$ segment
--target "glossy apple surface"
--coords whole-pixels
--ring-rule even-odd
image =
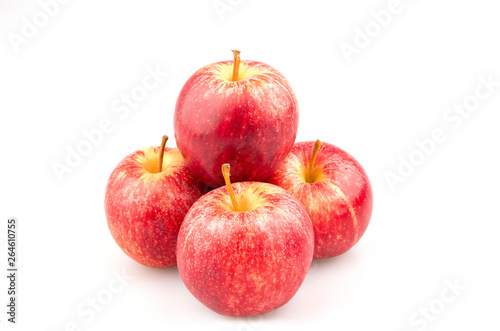
[[[314,258],[324,258],[336,256],[344,253],[354,246],[364,234],[371,218],[373,203],[373,197],[371,185],[366,173],[359,163],[349,154],[336,146],[326,143],[319,148],[312,171],[308,170],[314,148],[315,142],[297,142],[283,163],[273,176],[267,181],[284,188],[295,196],[302,202],[309,213],[313,224],[315,235],[315,243]]]
[[[182,280],[191,293],[203,304],[219,314],[235,316],[247,316],[265,313],[282,306],[292,298],[303,281],[312,261],[314,239],[312,225],[307,212],[299,201],[283,189],[271,184],[252,182],[240,182],[232,185],[237,200],[242,211],[235,211],[233,207],[226,187],[221,187],[208,193],[195,203],[189,211],[180,229],[177,250],[178,267]]]
[[[162,171],[158,172],[158,163],[160,147],[150,147],[133,153],[124,158],[111,173],[107,185],[105,195],[105,210],[108,226],[112,236],[120,248],[132,259],[144,265],[157,268],[165,268],[175,266],[176,262],[175,250],[179,228],[185,215],[191,206],[204,192],[204,185],[192,176],[185,164],[183,157],[177,149],[165,148],[163,160]]]
[[[291,149],[297,133],[299,116],[296,98],[289,83],[277,70],[266,64],[253,61],[241,61],[238,81],[232,81],[233,61],[227,61],[208,65],[195,72],[184,85],[177,100],[174,118],[174,129],[177,146],[187,161],[191,171],[199,180],[212,187],[219,187],[225,183],[219,169],[223,163],[230,163],[232,168],[231,180],[235,182],[242,181],[264,181],[274,172]]]

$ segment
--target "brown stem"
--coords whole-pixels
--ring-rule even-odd
[[[238,50],[232,50],[233,54],[234,54],[233,71],[232,81],[238,81],[239,75],[240,57],[240,53],[242,53]]]
[[[239,207],[233,190],[231,185],[230,178],[230,164],[226,163],[222,165],[222,172],[226,185],[232,204],[235,211],[239,211]]]
[[[162,140],[159,153],[160,153],[159,155],[158,172],[162,172],[163,161],[164,153],[165,146],[168,139],[168,136],[164,135],[162,138]]]
[[[307,174],[307,182],[309,183],[313,183],[315,179],[314,172],[314,164],[318,153],[320,148],[322,145],[321,141],[319,139],[317,140],[316,141],[314,147],[309,164]]]

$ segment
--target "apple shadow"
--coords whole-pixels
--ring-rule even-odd
[[[340,304],[343,296],[345,282],[344,280],[351,270],[355,269],[358,262],[362,260],[362,254],[355,251],[357,250],[352,250],[341,255],[334,257],[322,259],[313,259],[307,275],[298,291],[288,303],[274,311],[268,313],[263,316],[273,323],[309,323],[314,320],[318,316],[327,313],[330,315],[336,305]]]
[[[280,308],[264,314],[254,316],[246,317],[223,316],[216,313],[205,307],[206,311],[219,321],[224,326],[240,329],[247,329],[257,330],[262,326],[279,325],[299,323],[309,323],[314,320],[319,315],[323,315],[333,308],[335,304],[335,300],[337,288],[342,287],[341,283],[331,291],[325,290],[325,280],[332,279],[332,275],[349,269],[354,260],[361,259],[361,255],[354,252],[348,252],[344,254],[336,257],[321,259],[314,259],[307,275],[297,292],[291,300]]]
[[[155,268],[149,267],[136,263],[135,267],[131,267],[131,272],[133,272],[138,286],[152,292],[152,295],[165,291],[172,291],[173,286],[185,288],[180,276],[179,271],[177,266],[166,268]]]
[[[220,316],[200,303],[189,291],[183,283],[177,266],[162,269],[156,268],[152,268],[135,263],[135,265],[130,267],[130,272],[135,275],[134,284],[134,296],[140,304],[142,311],[146,311],[151,314],[150,318],[166,323],[182,324],[186,322],[192,324],[207,323],[212,324],[220,321]]]
[[[241,329],[248,325],[257,330],[260,326],[278,324],[301,323],[310,323],[319,315],[323,315],[341,302],[335,299],[341,295],[343,285],[340,279],[337,285],[325,287],[325,282],[330,284],[335,281],[337,274],[343,274],[343,278],[353,269],[353,265],[362,258],[362,254],[352,250],[342,255],[332,258],[313,260],[307,275],[294,297],[287,303],[274,311],[251,317],[235,317],[221,315],[211,310],[199,302],[189,291],[182,282],[177,266],[164,269],[150,268],[131,261],[126,267],[134,277],[134,284],[136,295],[140,297],[142,302],[147,302],[149,312],[154,314],[156,319],[162,320],[166,323],[184,323],[188,320],[190,324],[209,324],[218,325],[223,329],[227,327]]]

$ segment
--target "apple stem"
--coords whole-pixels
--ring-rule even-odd
[[[230,178],[230,164],[226,163],[222,165],[222,171],[223,175],[226,185],[232,204],[235,211],[239,211],[239,209],[237,201],[233,190],[231,185]]]
[[[314,172],[314,164],[318,153],[320,148],[322,145],[321,141],[318,138],[315,143],[314,147],[309,164],[308,169],[307,175],[307,179],[308,183],[313,183],[315,179]]]
[[[232,81],[238,81],[239,75],[240,57],[240,53],[242,53],[238,50],[232,50],[233,54],[234,54],[233,71]]]
[[[158,172],[162,172],[163,161],[164,153],[165,146],[169,136],[165,135],[162,137],[162,140],[159,153],[159,159],[158,168]]]

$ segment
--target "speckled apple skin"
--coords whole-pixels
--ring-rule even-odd
[[[110,176],[107,185],[105,195],[105,211],[108,226],[112,236],[120,248],[131,258],[137,262],[150,267],[159,268],[168,268],[176,265],[176,256],[175,252],[178,232],[184,216],[192,205],[204,192],[204,185],[192,176],[177,149],[173,149],[166,147],[164,161],[169,159],[169,154],[174,154],[174,160],[168,164],[168,169],[162,173],[146,173],[137,160],[145,157],[146,150],[139,150],[127,156],[119,163]],[[158,153],[161,147],[151,147],[150,152]]]
[[[174,129],[177,146],[188,162],[189,168],[197,179],[214,188],[224,185],[224,180],[220,169],[222,164],[231,163],[231,181],[265,181],[277,168],[289,152],[295,141],[298,127],[299,115],[296,97],[289,83],[277,70],[266,64],[253,61],[241,61],[243,65],[250,66],[263,73],[236,82],[225,80],[220,77],[221,67],[233,64],[229,61],[209,65],[195,72],[187,81],[179,94],[174,115]]]
[[[177,250],[178,267],[182,280],[191,293],[202,303],[219,314],[234,316],[249,316],[265,313],[281,307],[291,299],[305,278],[312,260],[314,237],[312,225],[307,212],[299,201],[285,190],[271,184],[251,182],[233,183],[234,195],[251,194],[260,197],[265,204],[250,212],[234,212],[226,207],[231,203],[226,187],[219,188],[208,193],[195,203],[189,211],[180,229]]]
[[[356,244],[365,232],[371,218],[373,203],[373,195],[371,185],[366,173],[359,163],[349,154],[341,149],[331,144],[323,143],[316,158],[315,166],[321,168],[324,176],[324,181],[313,183],[306,183],[302,174],[304,168],[308,168],[315,141],[295,143],[290,153],[274,175],[267,181],[284,188],[295,196],[302,202],[309,213],[313,224],[315,235],[315,242],[314,259],[325,258],[341,255],[346,252]]]

